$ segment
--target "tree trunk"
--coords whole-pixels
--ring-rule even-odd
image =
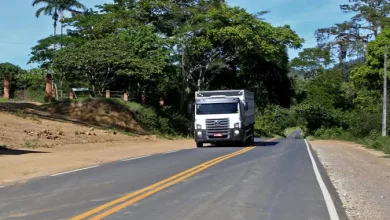
[[[53,26],[54,30],[54,35],[58,34],[57,33],[57,29],[56,31],[57,25],[57,20],[54,20]]]
[[[186,86],[185,83],[185,75],[184,58],[184,48],[183,46],[182,57],[181,65],[182,69],[181,67],[182,75],[182,81],[181,85],[182,85],[181,91],[180,106],[180,112],[184,111],[183,110],[184,104],[184,95]]]
[[[51,74],[47,74],[46,77],[45,94],[45,102],[50,102],[52,99],[52,76]]]
[[[10,91],[10,78],[8,73],[4,73],[4,97],[5,99],[9,99],[10,95],[9,93]]]
[[[64,26],[63,21],[64,23],[64,10],[61,10],[60,20],[61,26],[61,35],[63,35],[63,30]]]

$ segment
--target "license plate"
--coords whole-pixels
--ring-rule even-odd
[[[223,135],[219,133],[215,133],[214,136],[217,137],[221,137]]]

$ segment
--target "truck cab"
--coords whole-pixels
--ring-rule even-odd
[[[195,97],[195,102],[194,111],[195,121],[194,125],[195,131],[194,136],[197,147],[203,147],[203,143],[237,143],[242,146],[246,144],[246,143],[253,144],[254,140],[254,94],[244,90],[229,90],[227,91],[208,91],[196,92]]]

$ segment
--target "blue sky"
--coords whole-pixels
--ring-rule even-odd
[[[272,11],[263,17],[274,26],[289,24],[293,30],[297,32],[299,36],[305,39],[304,47],[310,47],[315,46],[316,42],[313,34],[316,29],[323,27],[328,27],[335,23],[342,22],[350,17],[342,13],[339,8],[339,4],[345,4],[349,0],[271,0],[267,1],[253,0],[228,0],[228,4],[245,8],[249,12],[253,13],[266,10]],[[51,17],[45,16],[36,19],[35,14],[36,9],[31,6],[31,0],[4,0],[3,5],[0,9],[0,63],[5,62],[9,62],[20,66],[23,68],[30,68],[34,66],[28,64],[30,49],[36,44],[38,40],[46,37],[53,33],[52,22]],[[113,2],[111,0],[79,0],[89,7],[100,4]],[[290,58],[296,56],[299,51],[294,51],[289,51]]]

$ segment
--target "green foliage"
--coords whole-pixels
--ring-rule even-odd
[[[157,109],[152,107],[140,105],[139,103],[131,102],[125,102],[121,100],[116,100],[116,102],[126,106],[132,111],[136,114],[140,123],[144,127],[149,131],[161,135],[174,135],[185,136],[192,133],[193,129],[193,123],[184,116],[179,113],[173,109],[168,107],[169,108]]]
[[[328,128],[322,127],[315,131],[315,133],[313,134],[316,138],[325,139],[332,139],[349,140],[354,140],[354,136],[349,133],[344,129],[340,127],[336,127]]]
[[[10,63],[0,63],[0,89],[3,90],[4,88],[4,79],[7,78],[10,82],[10,96],[12,99],[17,88],[17,78],[27,73],[26,72],[26,71],[19,67]]]
[[[319,75],[319,74],[324,72],[328,65],[332,63],[331,55],[330,51],[331,52],[329,47],[321,48],[319,47],[315,47],[317,48],[305,48],[303,51],[299,52],[298,57],[292,59],[290,64],[292,68],[293,68],[300,71],[300,72],[304,73],[305,77],[310,78]]]
[[[45,70],[39,68],[35,68],[30,70],[16,76],[16,86],[20,89],[38,90],[42,90],[43,91],[45,84],[45,78],[46,74],[47,74]]]
[[[381,29],[385,26],[390,24],[389,13],[390,15],[390,2],[381,0],[355,0],[350,2],[349,4],[340,5],[341,10],[346,13],[351,13],[355,15],[351,19],[355,24],[359,24],[362,29],[369,30],[371,35],[372,33],[376,37]]]
[[[384,54],[385,46],[390,45],[390,28],[385,28],[377,37],[375,41],[368,43],[367,48],[367,54],[365,63],[361,65],[357,65],[352,71],[351,79],[355,83],[358,88],[364,87],[368,89],[377,91],[382,88],[383,76],[384,68],[383,70],[384,62]]]
[[[61,24],[64,18],[64,12],[67,11],[74,13],[81,13],[77,11],[77,9],[81,9],[85,10],[87,8],[77,0],[33,0],[32,6],[36,6],[41,4],[45,4],[45,6],[40,7],[36,12],[36,17],[38,17],[42,14],[51,16],[54,21],[54,35],[56,35],[57,20],[61,20]]]
[[[261,111],[259,109],[256,113],[255,124],[255,129],[256,135],[263,137],[272,137],[276,135],[285,136],[285,129],[293,127],[304,127],[305,123],[304,119],[299,115],[299,111],[295,108],[285,109],[278,106],[268,106]]]
[[[272,103],[287,107],[291,104],[293,92],[291,79],[287,75],[289,71],[287,48],[300,48],[303,41],[288,25],[275,27],[257,18],[264,13],[253,15],[238,7],[229,7],[223,0],[201,1],[192,0],[186,1],[160,0],[146,1],[123,0],[105,4],[73,16],[63,21],[69,29],[65,35],[49,37],[40,41],[32,50],[30,62],[38,63],[43,68],[49,70],[58,84],[63,86],[59,89],[66,90],[81,82],[88,85],[83,85],[99,92],[109,89],[119,91],[127,91],[134,97],[146,96],[146,103],[155,104],[160,97],[164,97],[168,105],[184,110],[183,106],[193,99],[193,92],[198,89],[247,89],[255,92],[258,106],[265,106]]]

